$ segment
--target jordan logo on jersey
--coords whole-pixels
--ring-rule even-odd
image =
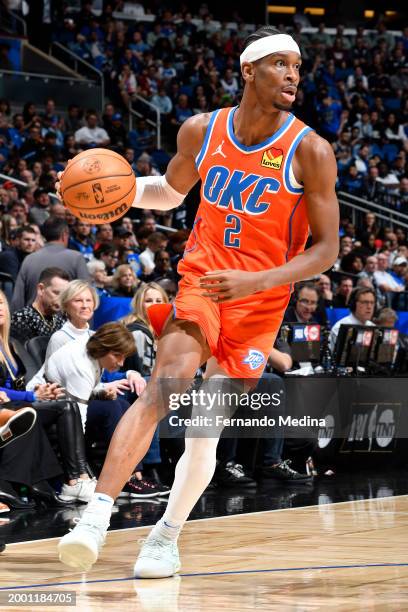
[[[225,158],[227,157],[225,153],[222,150],[222,148],[224,144],[224,139],[221,143],[215,150],[211,155],[211,156],[220,155]]]
[[[279,149],[273,147],[264,152],[262,157],[261,166],[272,168],[278,170],[280,169],[283,161],[283,150]]]

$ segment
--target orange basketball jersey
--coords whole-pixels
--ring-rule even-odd
[[[196,159],[196,165],[202,182],[200,206],[184,254],[178,268],[180,275],[201,275],[207,271],[219,269],[237,269],[249,271],[259,271],[282,265],[303,250],[308,234],[308,224],[303,187],[296,182],[292,169],[292,158],[303,137],[312,130],[290,113],[276,133],[260,144],[249,146],[242,145],[234,135],[233,120],[237,107],[214,111],[211,116],[202,147]],[[271,290],[274,296],[288,294],[289,285]]]

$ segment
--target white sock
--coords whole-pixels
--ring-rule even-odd
[[[165,514],[153,529],[152,533],[171,539],[176,540],[192,509],[212,479],[216,465],[216,449],[223,427],[213,428],[212,433],[215,437],[188,437],[188,427],[186,431],[185,444],[185,451],[177,463],[174,480]],[[229,379],[225,376],[217,375],[203,382],[201,390],[214,393],[222,387],[224,378],[229,385]]]
[[[107,519],[109,521],[111,514],[114,501],[111,497],[105,494],[98,492],[94,492],[91,500],[88,504],[84,511],[83,516],[89,513],[96,514]]]
[[[168,519],[163,516],[156,524],[153,529],[149,535],[149,537],[159,538],[173,541],[177,541],[179,535],[181,530],[182,525]]]

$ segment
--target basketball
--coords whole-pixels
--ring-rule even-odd
[[[112,222],[123,216],[131,206],[136,192],[136,181],[132,168],[124,157],[113,151],[102,148],[95,148],[81,152],[71,160],[62,175],[60,189],[64,205],[78,218],[93,224],[102,224]]]

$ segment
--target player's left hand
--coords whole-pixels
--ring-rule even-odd
[[[200,288],[204,290],[203,295],[218,303],[234,300],[250,295],[262,290],[263,272],[250,272],[238,270],[214,270],[216,271],[207,272],[205,276],[200,277]]]

